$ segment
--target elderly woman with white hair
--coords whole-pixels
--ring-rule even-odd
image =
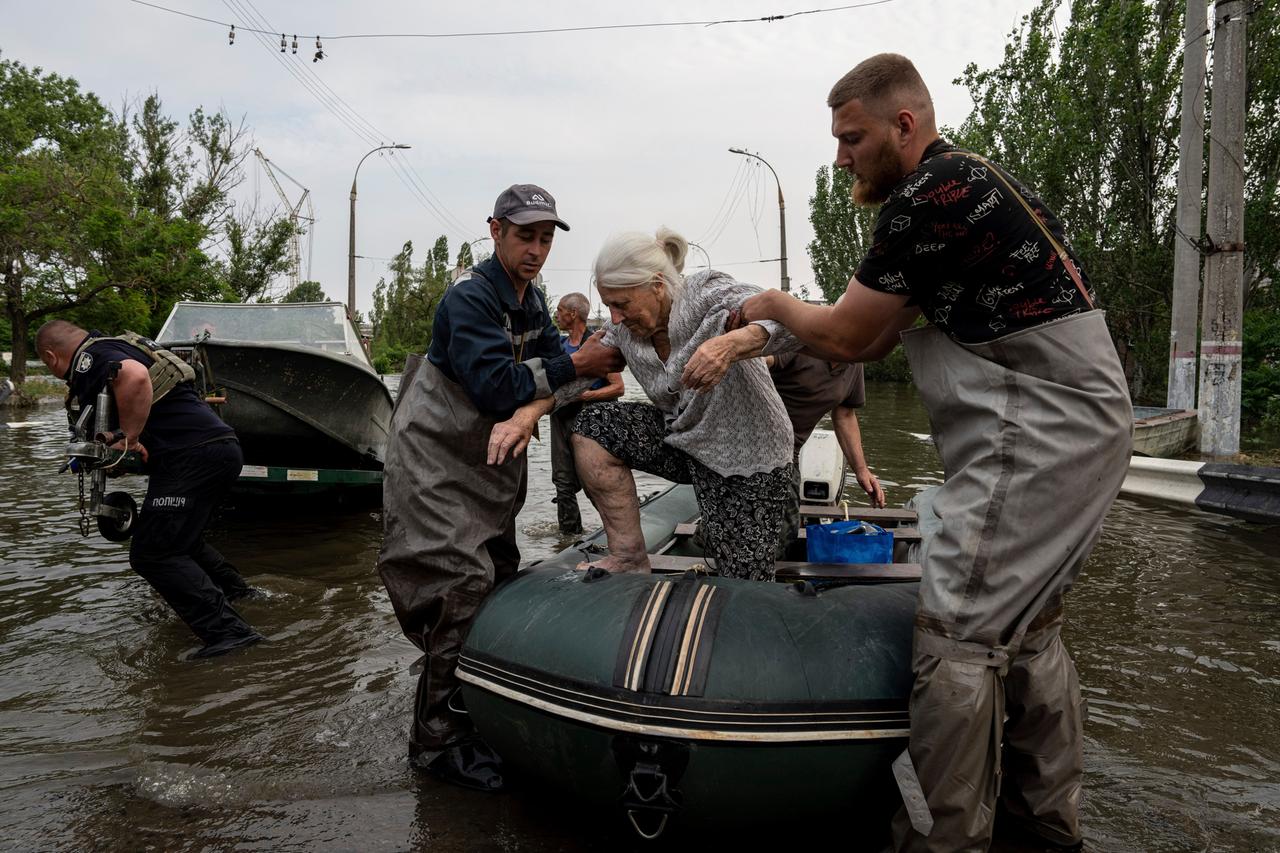
[[[574,453],[583,485],[600,512],[608,538],[610,555],[596,564],[612,571],[649,571],[632,469],[639,469],[676,482],[693,484],[700,508],[707,556],[721,575],[762,580],[770,579],[788,515],[797,499],[793,477],[791,424],[763,360],[752,357],[798,346],[779,325],[765,321],[724,334],[727,318],[760,289],[713,270],[681,275],[688,243],[672,230],[660,229],[655,236],[634,232],[613,236],[598,254],[594,268],[595,285],[612,318],[603,331],[603,344],[619,348],[651,403],[610,401],[585,408],[574,422]],[[550,404],[538,400],[495,428],[490,443],[490,462],[521,452],[538,417]],[[558,404],[569,401],[587,382],[567,383],[556,396]]]

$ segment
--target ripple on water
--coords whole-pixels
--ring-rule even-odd
[[[385,849],[619,849],[609,831],[575,813],[557,820],[527,797],[482,798],[417,781],[405,762],[406,733],[417,676],[408,669],[419,653],[402,635],[375,569],[382,521],[378,513],[269,515],[243,509],[223,515],[209,537],[267,595],[235,606],[269,641],[219,660],[183,662],[178,656],[196,646],[193,636],[129,569],[124,547],[77,534],[74,478],[54,476],[63,442],[60,412],[49,412],[30,430],[0,430],[0,478],[7,496],[0,511],[0,792],[0,836],[20,849]],[[1171,507],[1121,499],[1110,515],[1101,541],[1068,602],[1066,636],[1092,710],[1086,729],[1085,825],[1092,848],[1105,851],[1280,850],[1280,539],[1271,531]],[[935,448],[909,434],[928,432],[928,422],[909,390],[872,384],[860,417],[869,464],[883,477],[894,505],[942,478]],[[530,494],[517,531],[524,560],[548,556],[561,548],[545,441],[531,447]],[[662,487],[663,481],[637,474],[641,495]],[[587,499],[578,497],[588,530],[598,523]],[[125,479],[119,483],[137,494],[143,484]]]

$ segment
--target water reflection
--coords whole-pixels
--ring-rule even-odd
[[[375,511],[335,513],[316,508],[282,517],[248,505],[222,516],[210,538],[267,597],[245,603],[242,611],[270,641],[221,660],[184,662],[179,657],[197,644],[188,631],[129,569],[123,547],[76,533],[75,480],[54,475],[64,439],[61,411],[44,410],[31,417],[35,425],[0,430],[0,665],[0,849],[182,849],[365,850],[619,850],[635,846],[610,815],[583,814],[550,791],[491,797],[441,787],[410,772],[404,760],[405,731],[415,678],[408,671],[417,653],[401,636],[374,569],[382,521]],[[1120,500],[1068,608],[1068,634],[1088,697],[1086,828],[1093,847],[1103,850],[1251,850],[1280,848],[1280,538],[1275,531],[1171,507]],[[884,482],[891,503],[900,503],[941,477],[926,418],[910,388],[872,385],[862,419],[868,461]],[[531,496],[519,523],[526,558],[559,550],[546,442],[531,446]],[[661,480],[640,476],[642,492],[661,487]],[[583,498],[585,524],[597,521]]]

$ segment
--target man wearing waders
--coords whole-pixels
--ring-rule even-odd
[[[500,465],[486,465],[491,429],[524,404],[545,396],[577,376],[600,377],[620,368],[614,352],[589,339],[574,355],[565,354],[541,292],[533,283],[548,256],[557,227],[567,231],[569,226],[558,217],[553,196],[538,186],[523,184],[510,187],[498,197],[489,223],[495,254],[463,274],[448,290],[436,310],[429,350],[394,412],[384,471],[384,539],[378,567],[404,634],[424,652],[409,741],[410,762],[445,781],[489,792],[503,788],[501,761],[472,730],[458,697],[455,670],[459,652],[475,613],[496,582],[514,575],[518,567],[515,521],[525,499],[527,463],[523,456]]]
[[[110,365],[119,363],[119,370],[111,384],[118,449],[138,450],[146,461],[148,487],[130,543],[130,566],[156,590],[204,644],[192,657],[213,657],[262,640],[228,602],[254,593],[234,567],[204,539],[204,530],[216,508],[239,476],[243,460],[235,434],[195,392],[192,369],[153,342],[131,333],[109,338],[59,319],[41,325],[36,337],[37,352],[52,374],[67,381],[70,405],[91,406],[110,376]]]
[[[881,359],[902,339],[947,477],[934,500],[941,530],[926,542],[915,630],[909,748],[893,766],[905,803],[893,822],[894,845],[901,851],[987,850],[996,818],[1053,846],[1071,850],[1081,845],[1082,707],[1076,670],[1060,638],[1063,599],[1100,534],[1103,519],[1119,489],[1130,456],[1132,414],[1123,371],[1085,275],[1065,246],[1063,225],[1041,200],[995,164],[945,143],[936,132],[931,97],[911,61],[885,53],[862,62],[836,84],[829,95],[838,166],[853,173],[855,202],[881,205],[871,247],[836,306],[809,306],[777,291],[767,291],[744,305],[743,321],[779,320],[815,354],[838,361]],[[928,324],[911,328],[920,313]]]
[[[550,415],[550,448],[553,485],[555,489],[559,531],[565,535],[575,535],[583,532],[581,516],[576,494],[583,489],[576,470],[571,441],[573,420],[582,409],[582,404],[619,399],[623,394],[625,389],[621,373],[610,373],[606,380],[598,380],[583,392],[577,403],[565,406]],[[557,326],[562,332],[562,345],[566,353],[574,353],[590,335],[586,323],[589,312],[589,302],[585,294],[573,292],[560,298],[554,317]]]

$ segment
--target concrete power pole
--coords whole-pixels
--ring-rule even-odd
[[[1202,337],[1200,344],[1199,405],[1200,453],[1218,457],[1238,454],[1240,433],[1243,289],[1243,182],[1245,107],[1246,2],[1242,0],[1219,0],[1214,9],[1215,31],[1213,49],[1213,113],[1211,123],[1207,231],[1209,241],[1201,319]]]
[[[1200,250],[1203,179],[1203,128],[1207,35],[1206,0],[1186,0],[1177,207],[1167,407],[1181,409],[1194,409],[1196,404],[1196,347],[1200,290],[1201,258]]]

